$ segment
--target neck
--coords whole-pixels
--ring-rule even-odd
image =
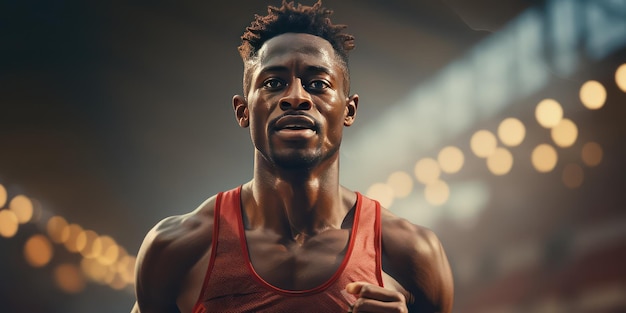
[[[278,169],[274,167],[263,166],[265,162],[256,160],[255,164],[254,179],[244,186],[244,206],[252,229],[259,228],[271,229],[287,239],[301,242],[307,238],[328,229],[341,227],[341,223],[353,203],[353,194],[339,185],[339,177],[338,160],[310,169]]]

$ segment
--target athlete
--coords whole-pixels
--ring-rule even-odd
[[[138,253],[136,272],[136,303],[131,311],[136,313],[207,312],[451,312],[453,300],[453,281],[447,258],[439,240],[433,232],[395,216],[377,202],[339,184],[339,152],[343,129],[355,121],[359,97],[349,92],[348,53],[354,46],[354,37],[343,32],[346,26],[333,24],[328,17],[333,13],[318,2],[311,7],[284,1],[281,7],[269,6],[267,16],[257,16],[244,33],[239,51],[244,62],[243,95],[233,96],[233,108],[238,125],[249,129],[254,149],[253,179],[230,190],[212,196],[191,213],[166,218],[149,231]]]

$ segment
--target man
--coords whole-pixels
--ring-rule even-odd
[[[190,214],[167,218],[155,226],[147,235],[138,254],[136,285],[137,301],[132,312],[152,313],[163,312],[451,312],[454,285],[448,262],[438,238],[430,231],[395,216],[376,202],[339,184],[339,150],[343,128],[354,123],[359,98],[357,94],[350,95],[347,54],[354,46],[352,36],[342,33],[345,26],[332,24],[328,17],[332,12],[322,7],[320,1],[311,7],[282,2],[282,7],[269,7],[267,16],[258,16],[244,34],[239,49],[244,62],[243,95],[233,96],[233,106],[238,125],[249,129],[254,148],[254,171],[252,180],[236,188],[212,197]]]

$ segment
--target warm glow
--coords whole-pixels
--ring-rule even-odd
[[[551,136],[556,145],[563,148],[572,146],[575,142],[578,136],[578,130],[576,124],[572,121],[568,119],[564,118],[557,125],[551,129]]]
[[[417,180],[423,184],[427,184],[435,181],[439,178],[441,171],[439,165],[437,161],[431,158],[421,158],[416,164],[414,169],[414,173]]]
[[[88,258],[95,258],[100,254],[102,250],[101,241],[95,241],[98,237],[97,233],[91,230],[87,230],[80,233],[77,238],[77,247],[83,247],[79,251],[83,257]]]
[[[0,208],[4,207],[4,206],[6,203],[8,194],[5,188],[1,183],[0,185]]]
[[[38,200],[33,198],[29,198],[31,202],[33,207],[32,216],[30,220],[31,223],[38,223],[40,220],[42,216],[42,208],[41,204]]]
[[[7,238],[11,238],[17,233],[19,226],[19,222],[17,217],[13,211],[8,210],[0,210],[0,236]]]
[[[583,182],[584,175],[582,167],[577,164],[567,164],[564,168],[562,176],[562,180],[565,186],[572,189],[577,188],[581,186]]]
[[[392,205],[394,196],[394,192],[392,188],[388,185],[383,183],[375,183],[369,187],[366,193],[367,196],[380,202],[381,206],[388,208]]]
[[[620,65],[616,71],[615,74],[615,80],[618,87],[620,89],[624,92],[626,92],[626,63]]]
[[[428,203],[432,205],[439,206],[444,204],[448,201],[450,193],[447,183],[441,180],[436,181],[426,185],[424,192],[425,198]]]
[[[600,164],[602,160],[603,156],[603,149],[598,143],[594,142],[587,142],[582,148],[582,159],[585,164],[590,167],[594,167]]]
[[[10,202],[9,207],[15,214],[18,218],[19,223],[22,224],[26,223],[30,221],[33,215],[33,207],[32,203],[29,198],[23,195],[16,195]]]
[[[92,280],[100,283],[104,283],[104,280],[107,275],[108,271],[110,270],[109,266],[105,265],[101,263],[95,259],[91,259],[83,258],[81,261],[81,268],[83,272],[88,278]]]
[[[66,263],[67,264],[62,264],[56,267],[54,271],[54,276],[58,287],[63,291],[67,293],[74,294],[81,292],[85,287],[85,282],[84,277],[78,268],[78,267],[72,264]]]
[[[127,255],[120,259],[118,266],[118,270],[121,276],[127,284],[134,284],[135,274],[135,269],[136,257]]]
[[[67,221],[62,217],[58,216],[53,217],[48,220],[46,229],[51,240],[55,243],[62,243],[66,241],[69,236],[69,232],[63,232],[68,226]]]
[[[103,284],[111,284],[115,278],[118,274],[116,267],[115,268],[114,264],[110,264],[112,265],[107,266],[107,271],[102,281]]]
[[[108,282],[109,287],[110,287],[115,290],[120,290],[127,286],[127,284],[126,280],[122,277],[121,273],[118,272],[117,271],[110,282]]]
[[[402,171],[398,171],[393,173],[389,176],[387,181],[387,185],[390,186],[393,191],[393,195],[397,198],[403,198],[409,195],[413,188],[413,182],[412,177],[407,173]]]
[[[472,135],[470,142],[470,146],[475,155],[482,158],[486,158],[494,152],[497,146],[497,140],[494,134],[486,130],[480,130]]]
[[[558,158],[557,153],[555,148],[550,145],[546,144],[540,144],[533,150],[531,160],[532,158],[532,163],[535,169],[540,172],[549,172],[553,170],[557,163]]]
[[[464,161],[464,154],[459,148],[452,146],[445,147],[439,152],[437,160],[442,171],[446,173],[457,173],[463,167]]]
[[[110,265],[116,262],[120,253],[119,248],[117,244],[114,239],[109,236],[105,235],[95,239],[100,243],[93,243],[101,245],[101,254],[97,257],[98,261],[105,265]]]
[[[546,128],[550,128],[556,126],[560,121],[563,117],[563,110],[560,104],[556,100],[552,99],[543,99],[537,106],[535,112],[535,116],[537,120],[540,125]]]
[[[51,243],[48,238],[43,235],[37,234],[29,238],[26,243],[24,249],[24,256],[26,260],[31,266],[36,267],[42,267],[48,264],[52,258],[53,254],[53,248]]]
[[[111,265],[112,271],[114,273],[107,282],[110,287],[116,290],[123,289],[128,284],[127,280],[125,276],[130,273],[122,273],[128,270],[126,266],[129,266],[128,262],[130,261],[128,258],[128,254],[124,248],[120,247],[119,254],[117,262]]]
[[[487,159],[487,167],[493,174],[498,176],[507,174],[511,170],[513,163],[513,157],[511,153],[507,149],[499,147],[495,151],[494,153],[490,155]]]
[[[584,83],[581,87],[579,95],[581,101],[586,108],[593,110],[599,109],[604,106],[607,96],[606,90],[602,84],[595,80],[591,80]]]
[[[503,144],[507,145],[512,147],[517,146],[524,140],[526,131],[523,123],[519,119],[513,118],[505,118],[500,124],[497,131],[498,136]]]
[[[83,232],[83,228],[77,224],[70,224],[68,227],[64,228],[62,237],[67,239],[63,243],[68,251],[73,252],[79,252],[83,247],[78,244],[85,244],[84,242],[80,243],[77,241],[79,235]]]

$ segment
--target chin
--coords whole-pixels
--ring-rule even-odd
[[[273,160],[277,167],[290,170],[303,170],[312,168],[320,162],[319,157],[315,156],[305,155],[300,155],[296,156],[292,155],[290,156],[274,156]]]
[[[334,148],[329,151],[322,151],[319,146],[318,148],[300,149],[294,149],[276,150],[271,155],[271,161],[279,168],[290,170],[304,170],[311,169],[324,162],[332,158],[338,151],[338,147]]]

